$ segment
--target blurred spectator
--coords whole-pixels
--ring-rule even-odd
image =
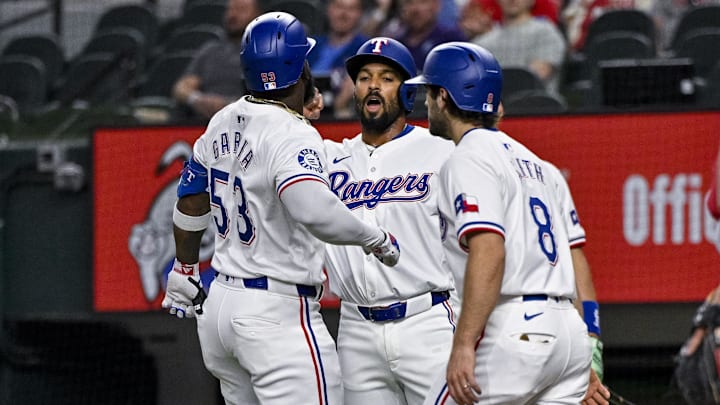
[[[245,94],[244,76],[240,58],[240,43],[246,26],[261,13],[256,0],[228,0],[224,18],[225,39],[211,42],[200,49],[185,73],[176,83],[173,90],[173,96],[178,103],[189,107],[195,117],[208,119],[224,106],[234,101]]]
[[[390,22],[395,20],[399,14],[398,9],[399,8],[397,0],[374,0],[374,6],[368,11],[363,19],[361,30],[366,36],[371,37],[379,36],[380,34]]]
[[[565,28],[565,33],[571,48],[577,51],[581,51],[585,45],[585,41],[590,24],[598,17],[608,10],[617,9],[647,9],[651,1],[659,1],[657,0],[570,0],[561,13],[561,19]],[[641,2],[644,7],[637,7]]]
[[[427,53],[434,47],[439,44],[452,41],[463,41],[467,38],[456,22],[452,27],[441,27],[438,19],[443,0],[399,0],[399,12],[398,17],[390,21],[383,31],[382,36],[390,37],[398,40],[408,47],[419,70],[421,70]]]
[[[385,32],[385,28],[390,22],[395,20],[399,14],[399,0],[374,0],[374,7],[370,9],[364,19],[362,26],[362,30],[367,36],[371,37],[378,36]],[[437,23],[442,27],[451,29],[457,26],[460,16],[460,10],[467,2],[472,0],[441,0],[441,5],[437,17]]]
[[[531,14],[536,17],[542,17],[546,18],[559,26],[560,22],[560,11],[561,5],[559,0],[535,0],[531,9]],[[494,22],[502,22],[502,11],[497,0],[469,0],[466,5],[469,5],[474,2],[482,7],[491,17]]]
[[[494,26],[492,30],[475,41],[479,45],[487,49],[494,54],[503,67],[523,67],[532,71],[543,81],[549,93],[558,94],[559,71],[564,60],[566,45],[565,39],[560,31],[553,23],[546,19],[533,17],[530,11],[534,0],[498,0],[503,14],[503,22]]]
[[[720,0],[653,0],[650,12],[655,22],[657,28],[659,49],[664,50],[668,49],[680,19],[686,12],[693,8],[713,5],[720,6]]]
[[[325,93],[326,100],[338,117],[343,117],[345,112],[350,106],[352,99],[352,83],[345,70],[345,60],[355,54],[357,49],[369,38],[360,32],[360,25],[363,14],[362,0],[329,0],[327,7],[327,16],[329,28],[327,33],[316,38],[317,44],[308,56],[308,60],[313,74],[318,81],[325,79],[329,81],[331,95],[326,87],[322,89]]]
[[[313,75],[328,75],[335,69],[345,70],[344,63],[347,58],[355,54],[356,50],[369,38],[359,32],[359,25],[363,14],[362,5],[362,0],[329,0],[327,6],[327,14],[329,29],[327,33],[316,37],[316,45],[308,56],[308,59]]]
[[[460,14],[460,9],[457,4],[455,0],[441,0],[441,6],[440,11],[438,15],[438,24],[442,27],[451,29],[457,26],[459,20]]]
[[[556,25],[560,25],[560,10],[561,6],[560,1],[556,0],[536,0],[531,10],[531,14],[536,17],[544,17],[550,20]]]
[[[459,25],[468,39],[474,41],[478,40],[480,36],[488,32],[492,29],[496,13],[499,19],[501,15],[499,8],[494,0],[469,0],[465,5],[462,10],[459,21]]]

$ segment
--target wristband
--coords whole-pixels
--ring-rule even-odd
[[[601,335],[600,330],[600,324],[599,307],[597,301],[583,301],[582,303],[584,323],[587,325],[588,333],[593,333],[599,336]]]
[[[199,263],[187,264],[180,262],[176,257],[173,266],[173,271],[174,271],[183,275],[191,276],[195,276],[199,275]]]
[[[199,216],[193,216],[182,213],[178,208],[176,202],[173,212],[173,221],[174,225],[183,230],[191,232],[201,231],[206,229],[209,225],[210,211],[203,215]]]

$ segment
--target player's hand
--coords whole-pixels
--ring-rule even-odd
[[[399,244],[395,238],[391,233],[384,231],[385,237],[381,243],[375,246],[363,247],[364,252],[368,254],[372,253],[381,263],[391,267],[396,265],[399,259],[400,253],[400,249]]]
[[[595,373],[600,381],[602,382],[604,376],[603,353],[603,344],[599,337],[590,334],[590,338],[592,347],[592,361],[591,365],[592,369]]]
[[[459,405],[478,403],[481,389],[477,383],[474,374],[476,354],[473,345],[462,345],[454,344],[449,359],[446,376],[448,389],[451,396]]]
[[[582,401],[582,405],[609,405],[610,392],[602,383],[597,375],[592,368],[590,371],[590,379],[588,388],[585,396]]]
[[[173,270],[168,274],[168,279],[165,296],[162,302],[162,307],[169,310],[170,315],[175,315],[179,318],[191,318],[198,314],[203,314],[202,305],[206,297],[199,274],[199,263],[191,264],[183,264],[176,259],[173,266]]]

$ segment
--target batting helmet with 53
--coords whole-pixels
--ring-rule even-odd
[[[258,17],[247,26],[242,39],[241,56],[247,88],[253,91],[268,91],[290,87],[298,81],[302,73],[307,55],[315,44],[315,40],[307,37],[305,30],[301,22],[293,15],[283,12],[268,12]]]
[[[395,39],[383,37],[376,37],[370,39],[360,46],[355,55],[347,59],[345,63],[346,69],[351,79],[355,81],[360,69],[366,64],[375,62],[386,64],[391,66],[403,75],[403,80],[406,80],[416,75],[417,71],[412,55],[405,45]],[[409,112],[413,110],[415,97],[417,93],[417,85],[402,83],[400,89],[400,101],[404,109]]]
[[[426,84],[439,86],[445,88],[456,105],[462,110],[486,113],[497,113],[499,108],[503,80],[501,67],[496,59],[489,51],[475,44],[464,42],[449,42],[437,46],[430,51],[426,58],[422,74],[405,82],[409,84]]]

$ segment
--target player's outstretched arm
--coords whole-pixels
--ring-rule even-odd
[[[576,286],[578,294],[579,310],[587,326],[592,345],[592,368],[601,382],[604,376],[603,353],[603,346],[600,333],[600,324],[599,307],[597,300],[589,264],[582,248],[583,247],[572,247],[571,252],[576,281]]]
[[[161,304],[163,308],[169,309],[169,313],[182,318],[186,317],[190,318],[202,313],[202,304],[206,296],[199,274],[199,253],[202,236],[209,223],[210,215],[210,199],[206,191],[207,183],[207,170],[192,159],[185,164],[178,187],[178,198],[173,211],[173,232],[176,250],[176,257],[172,271],[168,274],[168,278],[165,296]]]
[[[302,224],[317,238],[328,243],[340,245],[361,245],[367,253],[373,253],[384,265],[393,266],[399,261],[400,250],[399,243],[392,235],[375,225],[369,224],[355,217],[349,210],[325,184],[315,181],[300,181],[285,188],[280,195],[281,200],[292,217],[298,222]]]

